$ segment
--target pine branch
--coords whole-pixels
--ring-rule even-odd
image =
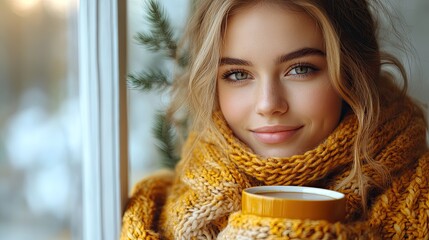
[[[156,0],[147,0],[147,5],[148,11],[146,17],[149,22],[150,30],[146,33],[138,33],[135,37],[138,43],[144,46],[149,50],[156,53],[160,53],[177,60],[177,64],[181,67],[187,67],[189,60],[189,56],[188,52],[176,53],[177,49],[177,42],[173,35],[173,29],[169,21],[166,13]],[[156,116],[155,125],[153,131],[154,136],[157,140],[156,144],[161,155],[161,161],[164,167],[173,168],[177,163],[179,159],[176,142],[180,136],[186,134],[186,120],[183,121],[183,129],[176,131],[171,122],[167,121],[165,112],[159,112]],[[132,89],[139,89],[144,91],[157,90],[161,91],[172,85],[167,76],[161,70],[157,69],[154,70],[150,69],[148,71],[135,74],[129,74],[127,79],[128,87]]]
[[[153,52],[157,52],[162,49],[163,49],[163,46],[161,45],[161,41],[156,37],[153,35],[151,35],[143,33],[138,33],[134,38],[142,45],[143,45],[149,50]]]
[[[127,79],[128,87],[132,89],[139,89],[145,91],[149,91],[155,89],[159,90],[163,90],[167,87],[172,85],[171,84],[168,80],[167,76],[162,72],[159,70],[152,70],[152,69],[148,71],[150,72],[142,72],[136,75],[137,74],[129,74]]]
[[[139,43],[149,48],[149,50],[154,51],[165,50],[170,58],[175,58],[176,54],[177,45],[174,39],[173,34],[173,29],[171,26],[166,13],[164,9],[154,0],[149,0],[147,3],[148,9],[148,13],[146,17],[150,23],[151,27],[150,34],[145,34],[139,33],[135,38]]]
[[[184,53],[180,55],[179,54],[178,60],[178,64],[180,67],[184,67],[188,66],[189,62],[189,59],[190,57],[188,52],[186,52]]]
[[[153,129],[154,135],[158,141],[157,146],[162,156],[162,163],[165,167],[172,168],[176,165],[180,158],[176,155],[175,142],[175,136],[173,126],[166,119],[165,113],[159,112],[156,116],[156,124]]]

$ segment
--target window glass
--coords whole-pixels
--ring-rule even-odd
[[[81,147],[78,91],[77,46],[77,0],[1,0],[0,5],[0,215],[0,239],[24,239],[45,240],[82,239],[81,212]]]
[[[169,100],[167,91],[143,91],[136,89],[129,88],[128,94],[129,98],[129,142],[130,186],[132,186],[140,179],[144,176],[162,167],[160,154],[157,148],[158,141],[153,136],[153,129],[156,123],[155,118],[157,111],[165,109]],[[143,71],[159,69],[168,75],[172,73],[173,67],[172,61],[163,56],[162,52],[154,52],[150,51],[144,46],[140,45],[136,38],[137,34],[142,33],[150,33],[150,23],[146,18],[148,10],[147,1],[135,0],[128,0],[128,31],[128,72],[131,74],[138,74]],[[178,38],[183,31],[187,18],[189,7],[189,0],[162,0],[157,3],[165,12],[173,29],[174,37]]]

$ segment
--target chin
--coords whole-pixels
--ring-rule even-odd
[[[296,155],[300,155],[304,154],[307,150],[299,149],[301,150],[292,149],[294,150],[288,150],[283,147],[284,148],[280,148],[266,149],[255,152],[259,155],[265,158],[275,157],[278,158],[284,158],[291,157]]]
[[[280,158],[284,158],[293,156],[299,154],[297,153],[296,153],[288,151],[284,151],[284,149],[280,150],[274,150],[262,151],[259,153],[257,154],[265,158],[275,157]]]

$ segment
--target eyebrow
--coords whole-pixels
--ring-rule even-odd
[[[326,54],[322,50],[314,48],[303,48],[296,51],[280,56],[276,62],[277,64],[282,63],[298,58],[311,55],[325,56]]]
[[[278,64],[282,63],[298,58],[311,55],[325,56],[326,54],[322,50],[314,48],[303,48],[296,51],[286,54],[283,55],[278,58],[276,62]],[[225,58],[221,58],[220,63],[219,61],[220,66],[225,65],[232,65],[251,66],[252,62],[245,60],[236,58],[224,57]]]
[[[220,62],[220,66],[225,65],[235,65],[250,66],[253,64],[249,61],[244,60],[236,58],[224,57],[225,58],[221,58]]]

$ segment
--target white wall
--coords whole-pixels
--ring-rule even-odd
[[[428,45],[429,41],[429,1],[425,0],[392,0],[393,4],[398,7],[399,12],[402,16],[405,31],[404,34],[408,38],[415,49],[415,52],[411,62],[410,73],[411,74],[409,90],[410,95],[416,98],[428,106],[429,106],[429,49]],[[429,112],[426,113],[429,119]]]

